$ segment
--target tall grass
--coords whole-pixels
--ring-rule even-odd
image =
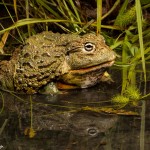
[[[118,40],[119,38],[123,36],[120,34],[117,42],[121,44],[119,45],[122,46],[122,64],[123,69],[122,74],[122,93],[129,86],[137,86],[137,78],[139,78],[139,73],[143,76],[142,81],[143,79],[146,84],[146,72],[148,72],[148,70],[146,70],[146,62],[147,64],[150,59],[149,54],[149,48],[150,44],[146,39],[150,36],[148,34],[149,26],[146,22],[146,20],[143,20],[142,9],[143,9],[140,3],[140,0],[136,0],[134,4],[129,7],[129,1],[125,0],[119,12],[118,16],[117,16],[114,24],[121,27],[122,28],[122,32],[124,35],[123,40]],[[140,68],[140,65],[142,65],[142,68]],[[146,85],[145,88],[146,90]]]
[[[141,6],[140,1],[141,0],[135,0],[136,8],[137,24],[138,28],[139,42],[141,55],[142,61],[142,66],[144,75],[145,87],[144,94],[146,94],[146,74],[145,59],[145,54],[144,50],[143,37],[142,26],[143,28],[142,19],[143,19]],[[146,104],[144,103],[147,103],[143,101],[142,104],[141,119],[141,125],[140,140],[140,149],[143,150],[144,150],[145,144],[145,118]]]

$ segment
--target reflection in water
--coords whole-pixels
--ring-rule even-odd
[[[43,95],[33,95],[32,98],[32,126],[36,133],[35,137],[31,139],[27,136],[24,135],[24,131],[26,128],[31,126],[31,109],[30,96],[19,95],[19,97],[22,97],[22,100],[12,96],[7,93],[3,93],[4,98],[5,102],[5,111],[1,114],[0,127],[4,126],[4,122],[7,117],[8,121],[1,132],[0,142],[0,146],[3,146],[4,149],[13,150],[11,149],[26,150],[35,150],[39,149],[46,150],[44,149],[63,150],[103,150],[113,149],[111,150],[121,149],[125,150],[132,149],[140,150],[140,123],[141,119],[140,116],[119,116],[103,113],[80,109],[84,106],[97,107],[109,105],[108,101],[112,95],[116,92],[110,86],[109,93],[103,92],[103,90],[97,88],[96,91],[94,88],[90,89],[72,91],[53,96]],[[147,100],[147,106],[148,108],[146,116],[145,149],[148,149],[150,145],[150,118],[149,120],[150,114],[150,104]],[[0,105],[2,101],[0,98]]]

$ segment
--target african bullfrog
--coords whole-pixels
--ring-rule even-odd
[[[31,94],[40,92],[44,89],[56,89],[52,91],[57,93],[57,89],[66,89],[83,88],[87,88],[95,85],[101,81],[103,81],[103,77],[105,72],[108,67],[112,66],[116,57],[115,52],[110,49],[105,43],[104,39],[102,35],[97,35],[90,33],[84,35],[70,34],[65,34],[55,33],[46,31],[30,37],[26,40],[26,44],[21,48],[17,48],[14,52],[11,59],[9,61],[5,60],[0,62],[0,85],[5,89],[16,91],[20,93],[24,93]],[[46,91],[50,94],[51,92]]]

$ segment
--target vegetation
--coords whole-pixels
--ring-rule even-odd
[[[112,100],[112,101],[116,106],[123,107],[129,104],[133,105],[137,105],[139,100],[141,99],[141,95],[139,91],[136,87],[132,86],[134,87],[131,86],[129,87],[127,87],[127,88],[122,95],[118,94],[118,95],[113,97]]]
[[[122,69],[122,95],[128,86],[136,87],[140,85],[138,81],[146,83],[149,78],[150,77],[146,75],[149,73],[148,67],[150,59],[150,43],[148,39],[150,38],[150,28],[149,21],[147,16],[150,14],[149,9],[150,5],[148,0],[135,0],[131,1],[125,0],[108,1],[104,1],[100,0],[94,1],[90,0],[86,1],[76,0],[77,1],[69,0],[30,0],[22,1],[24,0],[16,1],[3,0],[0,3],[0,9],[5,13],[1,13],[0,22],[1,28],[0,33],[1,39],[0,46],[0,50],[1,56],[5,56],[12,53],[13,49],[17,46],[24,43],[26,38],[32,35],[45,30],[52,30],[53,32],[68,33],[74,33],[80,34],[90,32],[96,32],[97,34],[101,33],[105,37],[106,41],[110,47],[116,51],[121,57],[116,61],[115,66]]]

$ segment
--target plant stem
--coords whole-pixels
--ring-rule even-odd
[[[101,31],[101,25],[102,11],[102,0],[97,0],[97,33],[98,35]]]

